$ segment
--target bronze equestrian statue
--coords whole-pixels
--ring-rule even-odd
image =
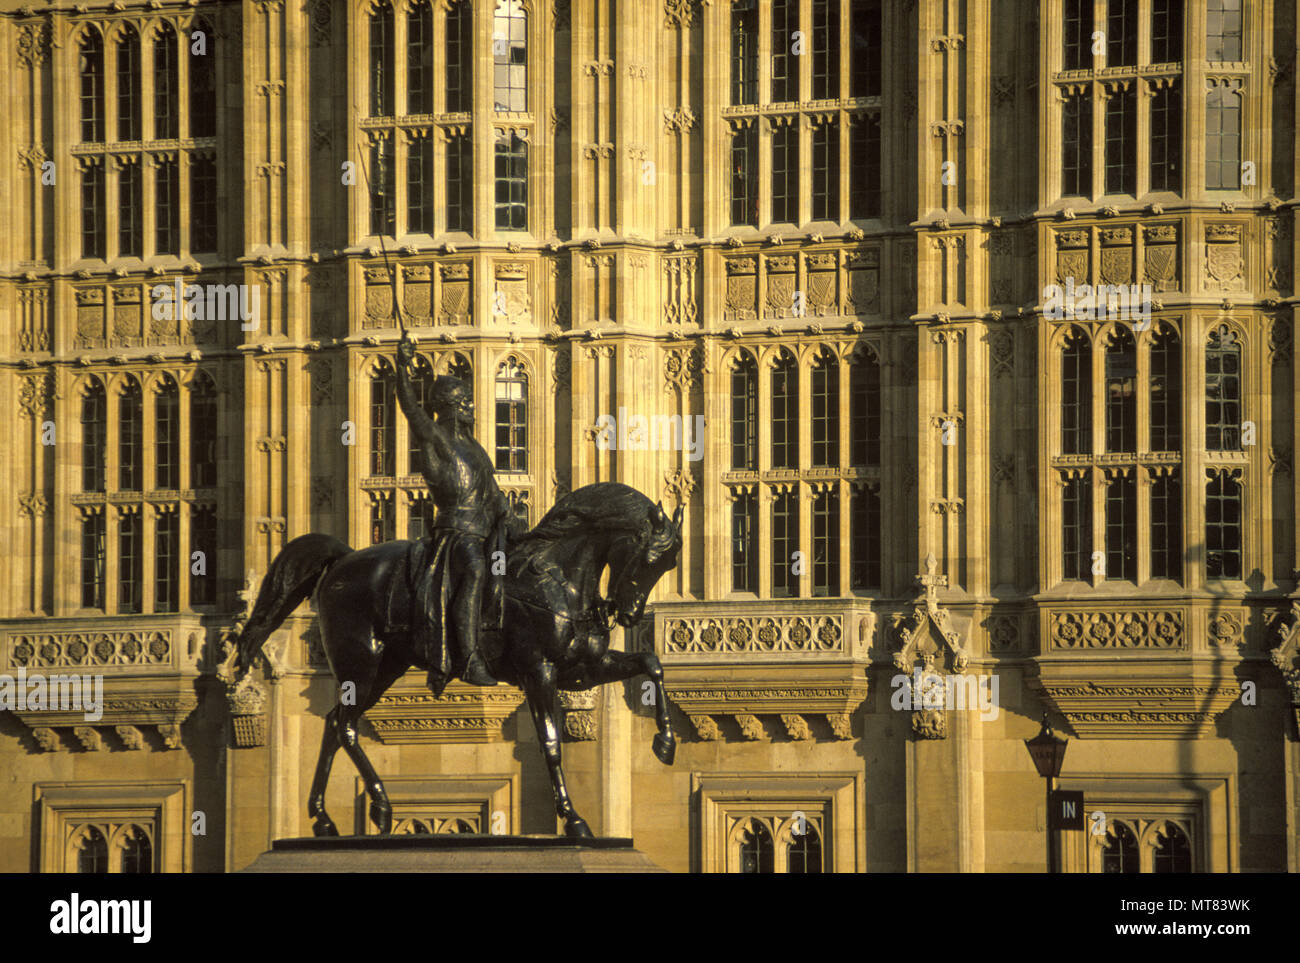
[[[651,748],[662,762],[671,765],[676,747],[659,660],[653,653],[629,653],[609,649],[610,618],[627,628],[641,620],[649,593],[662,575],[676,566],[681,546],[681,507],[669,518],[662,507],[626,485],[610,482],[587,485],[561,498],[530,533],[516,533],[486,453],[472,438],[472,407],[464,384],[444,377],[433,384],[435,420],[417,407],[405,367],[414,351],[405,337],[399,351],[399,398],[424,455],[423,471],[438,510],[431,536],[418,542],[394,541],[354,550],[333,536],[312,533],[293,538],[272,561],[248,620],[235,640],[235,669],[247,672],[266,640],[308,596],[314,601],[325,654],[336,680],[355,684],[355,698],[329,711],[308,804],[315,835],[339,835],[323,804],[334,753],[342,747],[362,775],[370,800],[369,815],[381,834],[391,833],[392,811],[381,780],[360,745],[357,725],[362,715],[412,666],[425,670],[435,695],[455,676],[480,685],[502,681],[523,689],[551,778],[557,813],[570,837],[590,837],[592,832],[571,804],[564,783],[555,703],[557,690],[582,690],[643,675],[653,682],[657,731]],[[492,551],[503,551],[504,575],[494,583]],[[600,575],[609,567],[608,598],[599,596]]]

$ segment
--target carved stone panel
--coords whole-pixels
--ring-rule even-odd
[[[1056,231],[1055,239],[1057,252],[1056,267],[1056,278],[1058,283],[1065,284],[1072,279],[1075,286],[1090,283],[1089,231],[1085,229]]]
[[[507,322],[513,324],[519,323],[530,324],[533,320],[533,313],[531,289],[531,266],[528,262],[508,261],[495,263],[495,291],[492,312],[496,323]]]
[[[724,318],[728,321],[752,321],[757,319],[757,272],[756,258],[752,256],[727,258],[726,263],[727,280]]]
[[[766,291],[764,317],[770,319],[788,317],[792,315],[796,285],[796,259],[792,254],[765,257]]]
[[[1175,291],[1179,289],[1179,229],[1177,224],[1158,224],[1143,227],[1144,254],[1143,281],[1151,284],[1155,292]]]
[[[1228,292],[1245,290],[1244,263],[1242,249],[1242,226],[1237,224],[1219,224],[1206,224],[1205,232],[1205,286],[1208,290]]]
[[[443,263],[438,266],[440,284],[437,324],[442,325],[469,325],[472,320],[471,264],[467,261]]]
[[[95,287],[75,288],[76,314],[76,330],[74,342],[78,348],[101,348],[106,345],[105,316],[105,291],[103,287]]]
[[[365,291],[364,312],[362,323],[362,328],[382,328],[393,324],[393,294],[392,283],[387,269],[381,266],[364,268]]]
[[[666,257],[663,261],[663,290],[664,322],[673,325],[694,325],[698,323],[698,295],[696,275],[698,258],[694,255],[677,257]]]
[[[431,308],[432,304],[432,270],[429,264],[408,265],[402,269],[402,278],[403,310],[408,322],[417,326],[427,326],[432,324]]]

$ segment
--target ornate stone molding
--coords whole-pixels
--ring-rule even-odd
[[[667,673],[666,686],[670,698],[687,716],[701,741],[711,741],[735,738],[747,741],[765,741],[771,738],[762,719],[771,717],[790,740],[809,741],[818,739],[845,740],[852,736],[852,715],[867,697],[869,684],[865,675],[843,680],[809,678],[800,674],[761,680],[728,679],[713,683],[701,677],[701,673],[676,671]],[[729,718],[735,727],[725,732],[718,722]]]
[[[1173,673],[1163,670],[1158,677],[1134,676],[1131,670],[1122,678],[1095,678],[1096,673],[1079,671],[1083,668],[1076,665],[1058,672],[1047,666],[1042,670],[1051,677],[1027,680],[1029,685],[1041,692],[1048,702],[1064,716],[1076,734],[1082,738],[1196,738],[1213,734],[1215,721],[1242,693],[1236,680],[1204,677],[1189,666],[1185,672]]]
[[[422,675],[416,672],[395,685],[365,716],[381,742],[392,745],[503,742],[502,725],[522,705],[525,696],[519,690],[503,685],[492,688],[470,686],[457,681],[450,684],[439,699],[425,687]]]

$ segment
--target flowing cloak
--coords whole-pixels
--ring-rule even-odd
[[[504,607],[504,574],[493,572],[493,552],[506,550],[511,532],[508,513],[501,513],[494,522],[453,510],[436,518],[431,534],[416,543],[410,559],[411,594],[412,602],[411,621],[420,650],[427,660],[431,679],[436,682],[435,694],[440,695],[443,687],[463,666],[455,664],[457,653],[468,655],[468,641],[450,638],[455,629],[450,617],[458,592],[481,591],[478,647],[491,669],[490,652],[483,646],[484,636],[501,629]],[[477,586],[456,561],[470,554],[477,554],[484,559],[484,577]]]

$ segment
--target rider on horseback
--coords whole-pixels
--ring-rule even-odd
[[[512,516],[508,502],[496,483],[493,466],[485,450],[474,438],[474,408],[468,387],[458,377],[438,376],[431,385],[434,418],[430,418],[417,402],[408,368],[416,354],[413,343],[404,332],[397,351],[397,397],[423,456],[421,470],[429,486],[437,512],[430,537],[424,541],[415,603],[424,617],[415,619],[414,635],[417,648],[428,659],[428,683],[437,695],[454,675],[473,685],[496,685],[480,650],[485,595],[498,628],[502,610],[501,575],[489,573],[491,552],[504,548]]]

